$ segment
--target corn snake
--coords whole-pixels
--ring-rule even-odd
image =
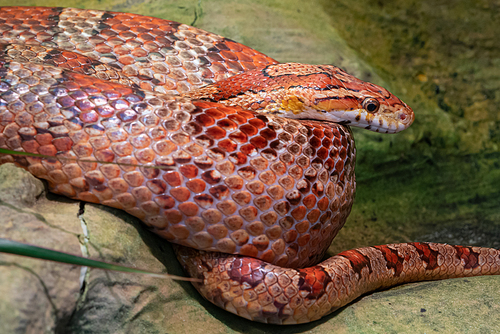
[[[365,121],[364,128],[384,121],[373,121],[373,110],[383,112],[385,106],[398,106],[398,111],[389,114],[406,123],[400,130],[412,123],[414,113],[404,114],[406,105],[382,88],[358,80],[333,67],[277,63],[268,57],[232,41],[174,22],[128,14],[57,8],[2,8],[2,97],[3,107],[0,116],[0,147],[63,157],[92,158],[99,161],[166,166],[164,170],[102,165],[95,163],[68,163],[30,158],[2,157],[0,162],[15,162],[48,181],[52,191],[77,199],[118,207],[140,218],[158,234],[182,245],[255,257],[260,259],[194,251],[183,247],[178,248],[178,256],[192,276],[204,276],[204,284],[197,287],[207,299],[232,312],[253,320],[283,324],[313,321],[368,291],[409,281],[497,273],[499,260],[496,250],[420,243],[378,246],[344,252],[314,267],[299,270],[279,268],[275,266],[302,267],[316,264],[349,214],[355,189],[354,171],[355,147],[349,128],[333,123],[281,118],[280,110],[291,111],[291,116],[311,118],[312,114],[326,118],[319,110],[343,111],[336,121],[351,122]],[[289,96],[275,86],[292,81],[286,91],[293,91]],[[258,88],[253,85],[270,87],[277,97]],[[265,108],[266,114],[250,112]],[[91,79],[85,75],[95,75],[99,80]],[[176,93],[186,97],[162,95]]]

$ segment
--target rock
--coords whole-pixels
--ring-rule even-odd
[[[69,319],[79,298],[80,284],[79,280],[81,268],[77,267],[0,253],[0,323],[0,333],[53,333],[59,325],[64,325]],[[49,200],[46,195],[39,196],[43,190],[42,182],[24,170],[17,168],[12,164],[0,165],[0,174],[5,182],[0,185],[0,237],[75,254],[80,253],[80,245],[77,231],[80,223],[76,215],[78,211],[78,203],[69,203],[65,201]]]
[[[17,168],[13,165],[9,165],[1,170],[0,175],[0,197],[0,201],[5,201],[14,204],[20,204],[28,207],[34,205],[36,199],[40,196],[44,189],[43,182],[40,180],[33,177],[21,169]]]

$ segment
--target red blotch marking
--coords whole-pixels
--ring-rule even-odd
[[[369,258],[358,251],[356,250],[349,250],[343,252],[339,254],[338,255],[343,257],[349,260],[351,264],[352,269],[357,273],[362,277],[361,273],[363,269],[364,268],[368,268],[370,274],[371,273],[372,273],[371,263]]]
[[[465,262],[464,267],[466,269],[473,269],[478,267],[479,265],[479,253],[474,252],[471,247],[458,246],[454,246],[455,249],[457,253],[456,254],[457,258],[464,261]]]
[[[404,257],[399,256],[398,251],[390,248],[385,245],[381,245],[383,246],[378,246],[372,247],[380,251],[386,260],[388,262],[386,263],[387,269],[393,269],[394,271],[394,276],[398,278],[403,270],[403,267]]]
[[[310,293],[304,298],[313,299],[317,299],[321,297],[325,292],[326,287],[331,280],[331,278],[328,274],[322,267],[318,266],[308,268],[300,269],[299,272],[300,277],[298,286],[300,291],[307,291]]]
[[[233,281],[240,283],[247,283],[253,288],[262,282],[266,273],[264,269],[265,263],[259,260],[245,257],[236,259],[232,264],[230,270],[228,270],[229,278]]]
[[[437,264],[437,258],[439,254],[439,252],[431,249],[429,245],[425,243],[414,243],[414,246],[419,254],[421,259],[422,260],[427,263],[426,270],[433,270],[440,266]]]

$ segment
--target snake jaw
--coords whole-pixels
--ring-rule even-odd
[[[282,103],[278,113],[288,118],[299,119],[313,119],[333,122],[366,129],[371,131],[383,133],[396,133],[406,129],[411,125],[414,119],[414,113],[408,106],[398,99],[401,104],[399,105],[383,103],[377,111],[373,113],[367,111],[359,105],[351,104],[351,106],[343,100],[332,99],[321,97],[314,99],[315,103],[306,103],[311,99],[302,99],[294,96],[294,99],[286,99],[287,103]],[[298,103],[291,101],[307,101]]]
[[[384,115],[375,115],[368,113],[362,109],[351,112],[345,112],[342,117],[346,119],[354,119],[350,125],[366,129],[371,131],[390,134],[399,132],[406,129],[409,125],[402,122],[398,122],[396,118],[388,117],[384,117]]]

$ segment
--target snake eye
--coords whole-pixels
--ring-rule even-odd
[[[363,101],[362,105],[364,109],[370,113],[374,113],[378,110],[380,106],[379,102],[375,99],[371,98],[367,98]]]

